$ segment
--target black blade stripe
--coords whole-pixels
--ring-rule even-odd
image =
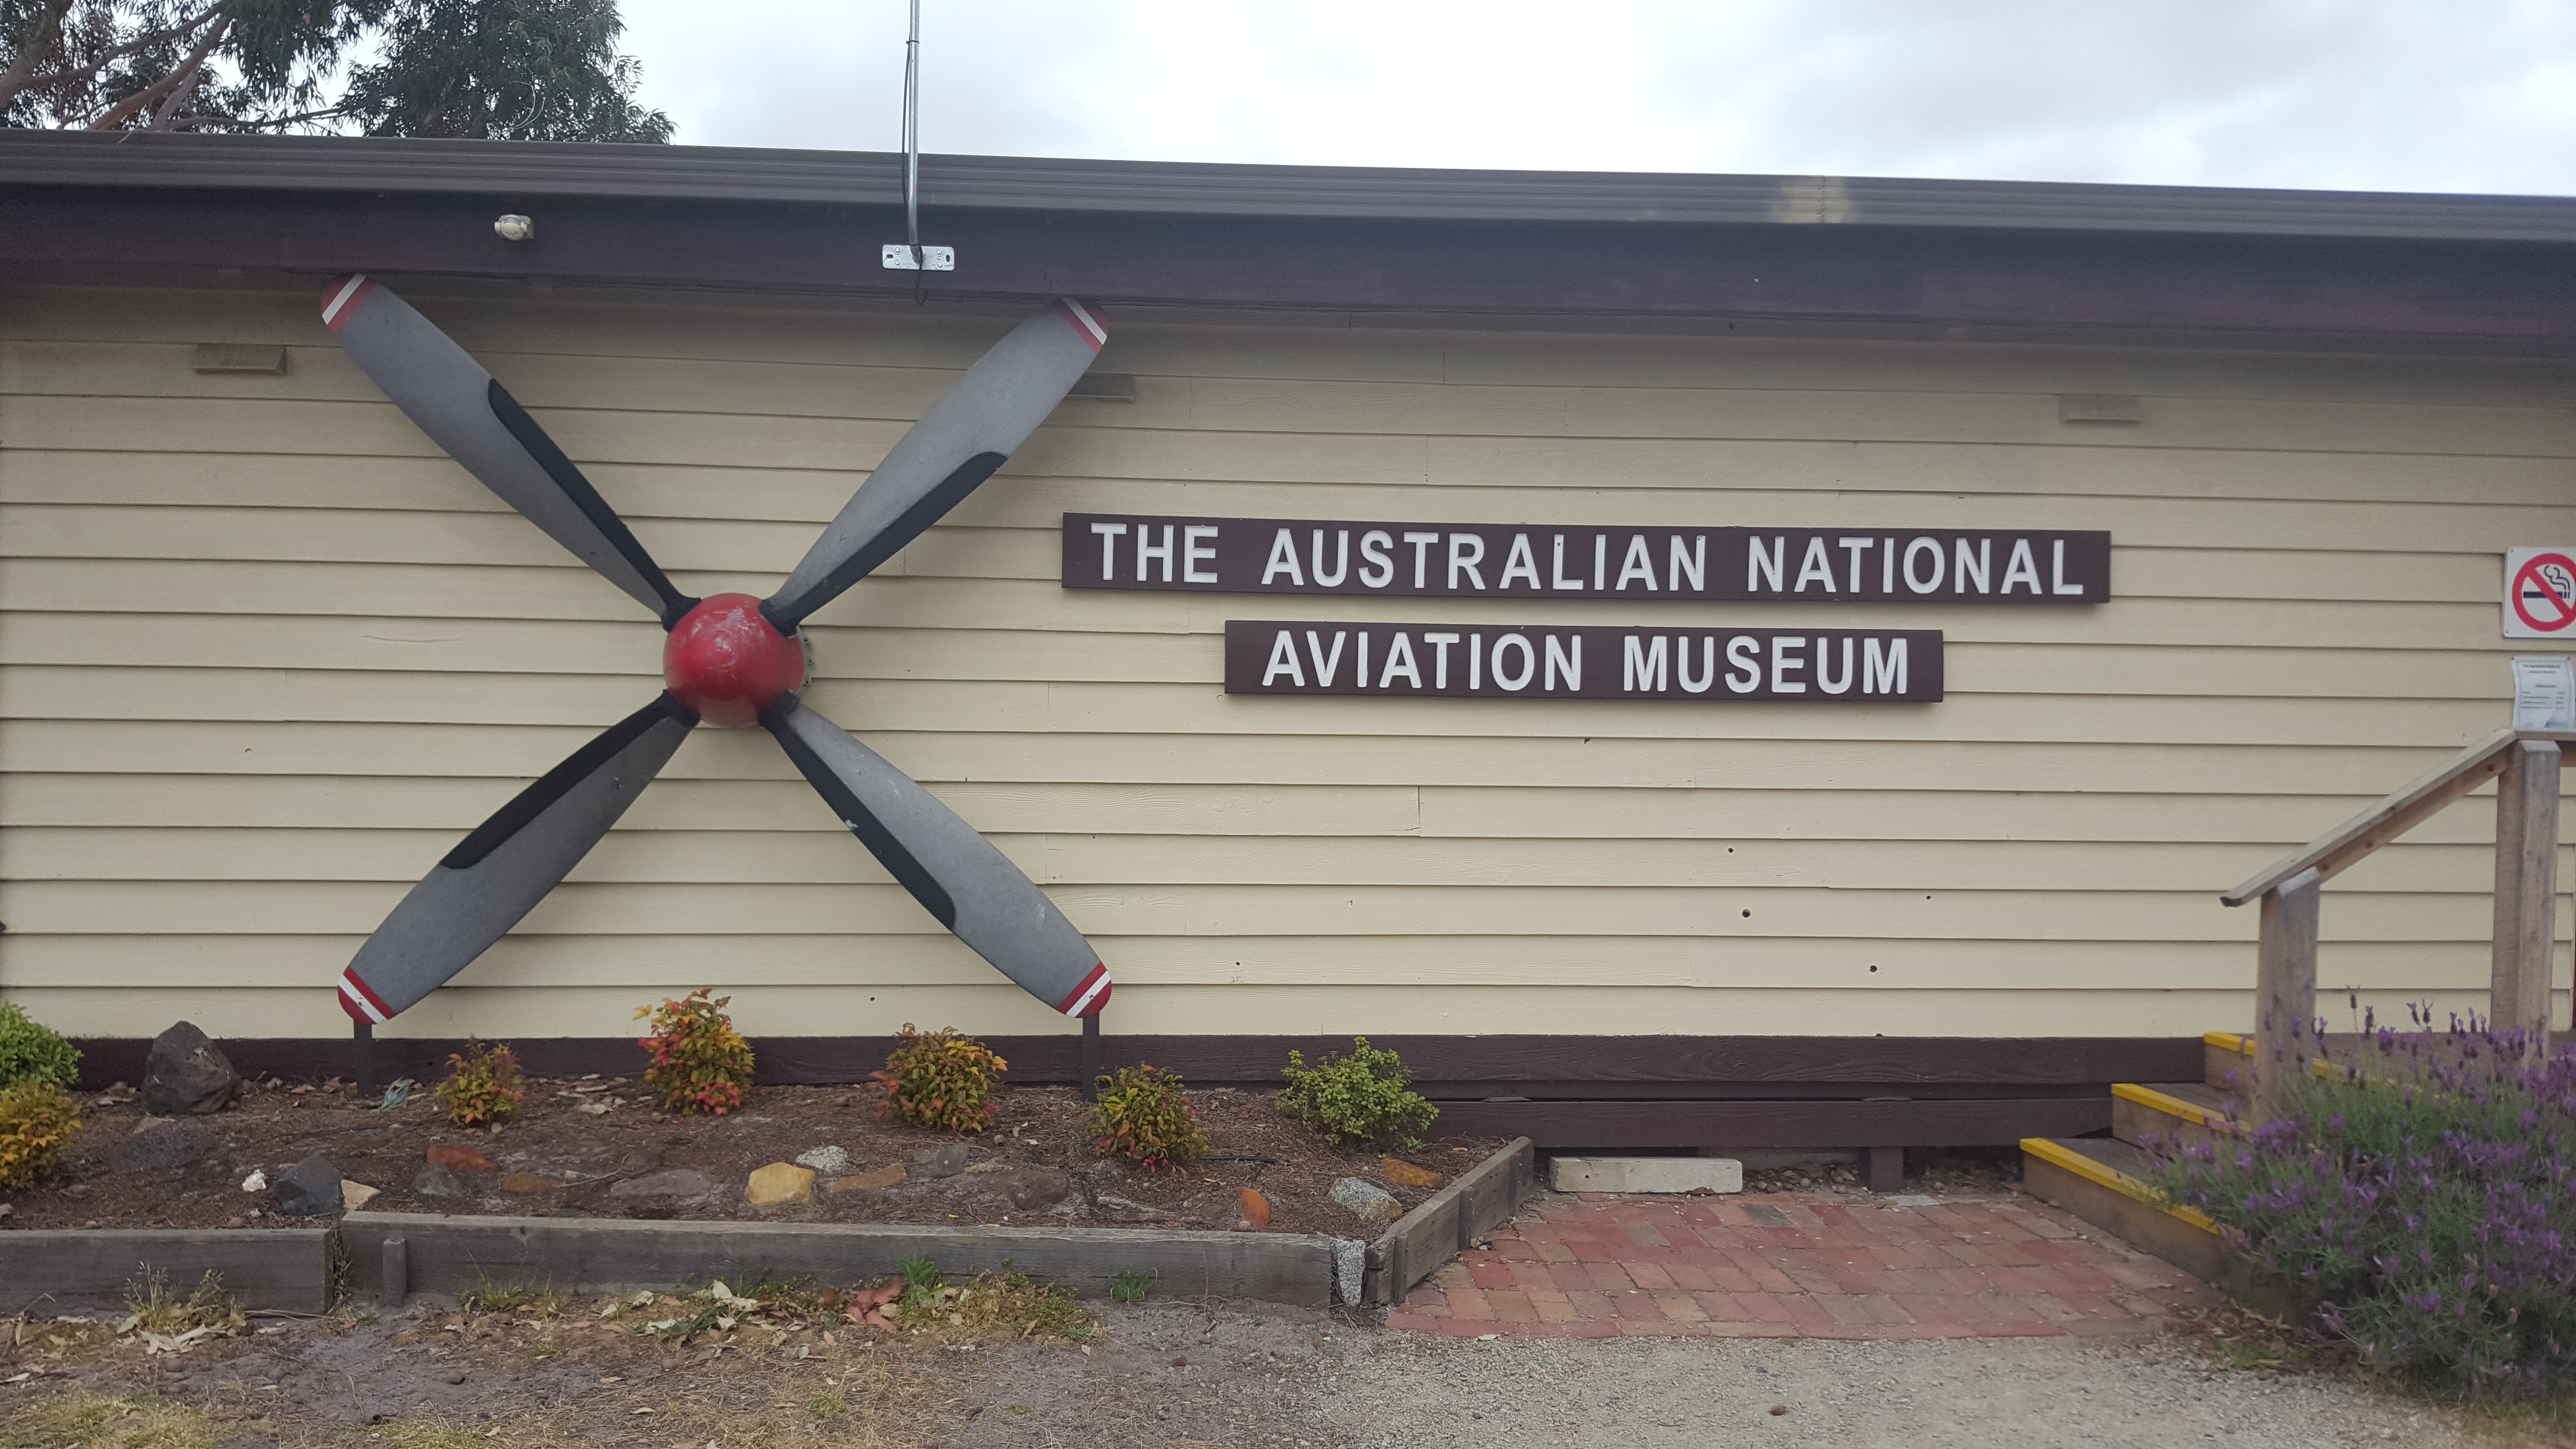
[[[520,404],[494,378],[487,387],[488,403],[497,419],[657,594],[661,602],[663,625],[667,631],[699,601],[680,593],[624,522]]]
[[[785,724],[799,703],[793,694],[784,696],[761,714],[760,720],[843,823],[887,870],[944,928],[954,931],[959,914],[953,897],[929,871],[859,799],[849,786]]]
[[[666,690],[651,703],[602,733],[526,788],[461,841],[438,863],[451,870],[471,869],[610,759],[664,720],[679,719],[694,725],[698,718]]]
[[[867,575],[944,516],[1008,460],[1005,454],[988,451],[973,455],[922,496],[884,530],[832,570],[823,581],[796,600],[763,602],[762,613],[782,634],[792,635],[803,619]]]

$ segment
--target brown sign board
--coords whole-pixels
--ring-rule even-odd
[[[1524,699],[1595,699],[1839,703],[1935,702],[1943,698],[1943,637],[1938,631],[1894,630],[1706,628],[1228,620],[1225,638],[1225,692],[1237,694]]]
[[[1396,597],[1518,598],[1568,600],[2080,605],[2110,598],[2110,534],[2101,531],[1524,525],[1214,518],[1067,513],[1062,530],[1062,584],[1067,588]]]

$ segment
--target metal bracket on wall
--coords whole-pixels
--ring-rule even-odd
[[[954,248],[945,246],[920,246],[921,257],[917,265],[912,245],[902,243],[887,243],[881,247],[882,268],[886,269],[952,272],[956,269]]]

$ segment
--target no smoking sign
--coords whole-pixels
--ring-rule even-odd
[[[2506,556],[2506,591],[2503,614],[2503,637],[2511,638],[2576,639],[2576,548],[2511,549]]]

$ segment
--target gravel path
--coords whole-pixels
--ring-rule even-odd
[[[1817,1341],[1454,1341],[1409,1334],[1371,1334],[1328,1367],[1309,1440],[1361,1449],[1457,1445],[1488,1449],[1592,1443],[1634,1449],[1752,1444],[1850,1449],[2016,1449],[2021,1446],[2117,1445],[2129,1449],[2219,1445],[2288,1449],[2401,1442],[2413,1449],[2447,1449],[2472,1443],[2439,1416],[2334,1378],[2211,1371],[2182,1344],[2029,1338],[1888,1343]]]

